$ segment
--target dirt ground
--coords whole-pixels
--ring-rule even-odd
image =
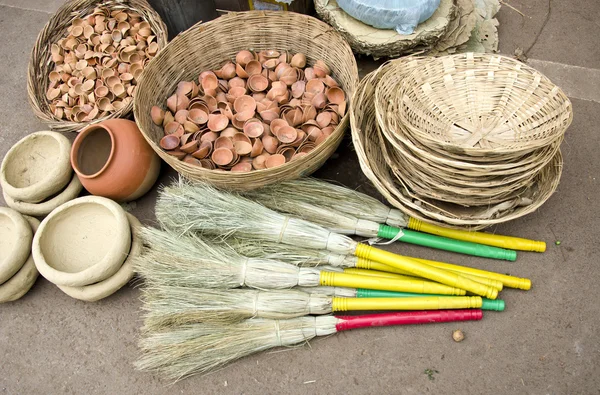
[[[530,291],[505,290],[501,294],[508,308],[502,313],[488,312],[482,321],[364,330],[343,333],[311,342],[310,346],[250,356],[208,376],[191,378],[173,385],[150,374],[135,371],[132,365],[138,354],[136,343],[140,326],[139,291],[131,286],[98,303],[85,303],[72,299],[41,277],[29,294],[16,302],[0,306],[0,393],[7,394],[225,393],[230,394],[413,394],[432,393],[455,394],[600,394],[600,305],[588,299],[599,283],[598,256],[600,169],[598,158],[600,141],[600,40],[598,36],[600,1],[505,0],[521,11],[525,17],[505,5],[500,12],[500,51],[511,55],[517,47],[524,49],[531,60],[572,97],[575,116],[562,147],[565,164],[560,186],[554,196],[537,212],[490,230],[500,233],[547,241],[548,249],[545,254],[521,253],[514,263],[471,258],[408,245],[396,245],[388,249],[428,259],[441,260],[498,271],[532,279],[533,287]],[[61,2],[57,0],[0,0],[0,153],[1,158],[14,143],[30,132],[47,129],[34,116],[25,96],[28,56],[38,33]],[[375,196],[379,196],[361,172],[349,138],[316,176],[335,180]],[[153,208],[156,196],[154,191],[136,202],[131,211],[145,223],[153,224]],[[378,66],[374,61],[360,58],[361,75]],[[462,343],[452,341],[452,330],[461,328],[467,336]],[[160,183],[167,183],[176,174],[164,165]]]

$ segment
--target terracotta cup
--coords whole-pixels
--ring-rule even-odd
[[[123,119],[112,119],[88,126],[81,131],[73,143],[70,157],[72,166],[86,190],[94,195],[101,196],[120,202],[132,201],[144,195],[153,185],[156,181],[160,170],[160,159],[148,144],[142,135],[135,122]]]

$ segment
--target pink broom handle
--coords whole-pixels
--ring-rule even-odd
[[[483,316],[482,310],[478,309],[467,309],[465,310],[448,310],[426,311],[416,311],[389,313],[372,314],[352,316],[335,316],[338,320],[336,327],[336,331],[342,331],[368,327],[388,326],[418,324],[448,322],[458,321],[481,320]]]

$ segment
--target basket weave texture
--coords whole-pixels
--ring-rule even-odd
[[[344,117],[330,136],[307,155],[275,168],[236,173],[205,169],[181,161],[163,151],[158,144],[165,133],[151,121],[150,111],[154,104],[162,108],[166,100],[174,91],[178,83],[183,80],[196,80],[202,71],[218,69],[225,63],[234,59],[238,51],[247,49],[257,51],[269,49],[305,54],[309,65],[320,59],[330,67],[333,77],[345,92],[347,97],[351,97],[358,82],[358,71],[354,56],[349,46],[337,32],[328,25],[310,16],[289,12],[251,11],[227,14],[209,22],[196,24],[172,40],[157,56],[144,71],[144,77],[140,83],[134,102],[134,113],[137,124],[145,138],[163,160],[189,180],[207,182],[221,188],[232,190],[251,190],[265,185],[312,174],[331,156],[338,146],[349,123],[349,114]]]
[[[50,109],[46,93],[49,82],[49,74],[54,68],[54,63],[51,59],[51,45],[67,35],[67,29],[75,18],[82,18],[92,13],[96,7],[100,6],[114,10],[121,9],[125,11],[136,11],[144,20],[149,23],[160,49],[166,47],[168,34],[166,27],[160,17],[146,0],[108,0],[104,1],[92,0],[69,0],[64,3],[49,20],[39,34],[30,56],[28,68],[28,78],[27,82],[28,98],[34,113],[41,121],[49,125],[52,130],[64,132],[78,131],[89,125],[113,118],[124,118],[131,114],[133,107],[133,100],[121,109],[106,116],[89,122],[75,122],[56,118]]]
[[[440,59],[407,57],[389,62],[365,77],[360,83],[352,99],[350,115],[353,141],[363,172],[390,203],[410,216],[429,222],[455,227],[467,227],[474,230],[514,219],[535,211],[553,194],[559,183],[562,170],[562,158],[559,148],[564,132],[572,117],[569,106],[561,116],[565,121],[562,132],[556,133],[555,139],[540,148],[533,148],[537,144],[512,152],[503,145],[494,153],[489,152],[491,147],[480,148],[489,151],[482,154],[474,150],[475,156],[454,152],[448,143],[433,150],[431,141],[416,138],[408,132],[406,125],[397,119],[398,113],[389,109],[402,102],[397,95],[406,79],[420,74],[429,63]]]

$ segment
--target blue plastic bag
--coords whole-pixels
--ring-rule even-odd
[[[439,6],[441,0],[337,0],[340,7],[348,14],[364,23],[380,29],[394,29],[400,34],[412,34],[417,25],[430,18]]]

